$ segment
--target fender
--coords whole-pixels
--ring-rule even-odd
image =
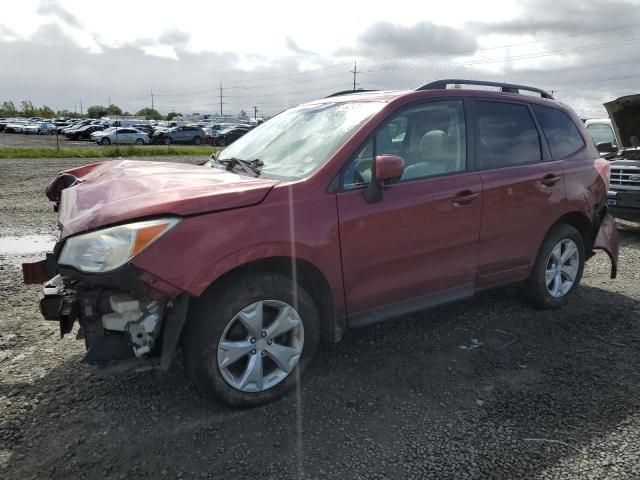
[[[601,223],[594,242],[593,248],[594,250],[598,249],[603,250],[607,253],[611,261],[611,272],[610,276],[612,279],[616,278],[617,274],[619,254],[619,235],[614,218],[610,213],[606,213]]]

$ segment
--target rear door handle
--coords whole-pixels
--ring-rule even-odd
[[[464,190],[455,195],[452,202],[454,206],[459,207],[467,206],[480,195],[478,192],[473,192],[469,190]]]
[[[556,184],[560,179],[560,177],[554,174],[551,173],[546,175],[542,178],[541,183],[546,186],[552,186]]]

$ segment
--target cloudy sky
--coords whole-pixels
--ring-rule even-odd
[[[357,86],[368,89],[410,89],[435,78],[472,78],[529,84],[552,90],[556,97],[569,104],[584,117],[604,116],[602,103],[618,96],[640,92],[640,0],[549,0],[424,2],[420,8],[415,1],[368,2],[362,7],[355,2],[246,1],[242,2],[152,1],[23,0],[3,3],[0,25],[0,101],[29,99],[35,104],[73,110],[110,101],[131,112],[151,105],[151,91],[158,111],[218,112],[222,84],[224,113],[238,113],[241,109],[271,114],[298,103],[352,87],[354,60],[357,64]]]

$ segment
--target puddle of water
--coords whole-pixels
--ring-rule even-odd
[[[43,252],[47,252],[52,250],[56,242],[56,238],[51,235],[26,235],[22,236],[14,236],[0,237],[0,255],[5,255],[9,254],[18,255],[25,255]]]

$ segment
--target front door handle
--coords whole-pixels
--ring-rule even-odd
[[[473,192],[470,190],[464,190],[455,195],[452,202],[454,206],[459,207],[467,206],[480,195],[478,192]]]
[[[542,184],[549,187],[555,185],[560,179],[560,177],[554,174],[551,173],[544,176],[541,181]]]

